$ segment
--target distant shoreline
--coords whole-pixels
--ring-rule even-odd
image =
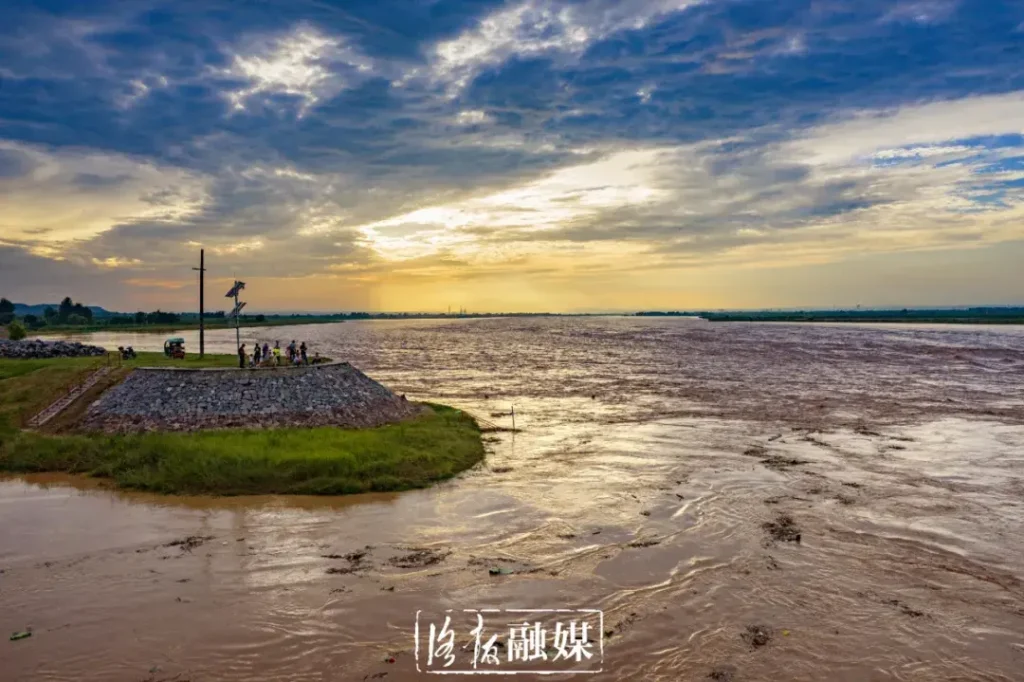
[[[760,318],[737,316],[722,316],[707,320],[713,322],[778,322],[801,323],[847,323],[894,324],[971,324],[994,325],[1024,325],[1024,317],[1018,318],[997,319],[981,318],[920,318],[898,319],[882,317],[878,318],[809,317],[775,318]]]
[[[286,326],[313,324],[324,324],[371,320],[426,320],[449,319],[480,319],[514,317],[576,317],[599,316],[632,316],[633,313],[582,314],[530,313],[464,313],[456,314],[434,313],[357,313],[329,315],[283,315],[265,316],[263,320],[248,318],[240,321],[238,328]],[[172,324],[111,324],[103,321],[108,318],[101,317],[91,324],[48,326],[28,330],[30,336],[44,337],[51,335],[84,334],[100,332],[159,333],[199,329],[199,321],[191,315],[188,319]],[[206,330],[235,329],[234,323],[223,317],[214,317],[213,321],[207,320],[204,326]]]
[[[268,317],[261,321],[249,319],[240,322],[239,328],[291,326],[370,320],[422,320],[557,317],[628,317],[651,318],[689,318],[712,322],[840,323],[904,324],[1024,325],[1024,308],[1011,307],[963,310],[924,309],[920,310],[841,311],[739,312],[662,312],[656,311],[593,313],[478,313],[447,314],[441,313],[382,313],[322,316],[285,315]],[[102,322],[84,325],[65,325],[28,330],[29,336],[41,338],[94,333],[147,333],[160,334],[199,329],[198,321],[189,320],[174,324],[111,325]],[[236,326],[219,318],[214,322],[205,322],[205,330],[231,330]],[[0,326],[0,339],[5,336]]]
[[[43,338],[49,336],[61,336],[71,334],[87,334],[100,332],[121,333],[169,333],[177,331],[198,330],[201,326],[196,322],[183,322],[178,324],[164,325],[114,325],[100,324],[78,325],[66,325],[54,327],[45,327],[34,331],[29,329],[29,336]],[[305,320],[290,318],[289,319],[240,322],[238,328],[285,326],[308,324],[322,324],[342,322],[346,320],[317,318]],[[206,331],[235,329],[235,324],[213,324],[207,323],[203,326]]]
[[[798,323],[860,323],[883,324],[969,324],[1002,325],[1024,324],[1024,309],[1013,308],[1008,310],[987,310],[983,312],[962,310],[854,311],[739,312],[733,313],[726,312],[718,313],[705,312],[685,313],[638,313],[637,317],[696,317],[711,322],[775,322]]]

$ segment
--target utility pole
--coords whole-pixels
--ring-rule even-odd
[[[205,343],[204,332],[204,275],[205,271],[204,262],[204,249],[201,250],[200,268],[191,268],[200,272],[199,281],[199,357],[204,358]]]

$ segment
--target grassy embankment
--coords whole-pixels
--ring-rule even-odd
[[[173,494],[341,494],[412,489],[446,479],[480,462],[484,454],[478,424],[459,410],[433,404],[430,414],[405,422],[372,429],[296,428],[264,430],[225,430],[194,433],[153,433],[133,435],[79,434],[62,432],[60,422],[42,433],[20,429],[21,419],[42,409],[70,382],[84,378],[95,366],[96,358],[36,360],[0,360],[0,472],[66,472],[107,478],[119,487]],[[115,370],[106,385],[119,381],[131,366],[154,366],[173,362],[156,353],[140,353],[140,358]],[[209,356],[185,361],[188,366],[232,366],[234,356]],[[97,388],[74,405],[79,412],[103,389]]]

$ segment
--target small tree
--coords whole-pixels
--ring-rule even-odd
[[[0,297],[0,314],[7,314],[5,313],[13,314],[15,310],[15,306],[11,301],[4,297]]]
[[[61,323],[69,322],[69,317],[74,311],[74,305],[70,297],[66,297],[60,302],[58,313],[58,318]]]
[[[16,341],[24,339],[27,335],[25,327],[19,321],[12,321],[7,327],[9,338]]]
[[[88,323],[88,320],[84,316],[77,314],[70,314],[67,319],[67,324],[72,325],[84,325]]]
[[[31,314],[23,315],[22,321],[28,329],[37,329],[41,327],[45,324],[42,320],[35,315]]]

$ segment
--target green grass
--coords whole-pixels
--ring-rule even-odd
[[[174,494],[341,494],[412,489],[447,479],[477,463],[485,456],[478,426],[470,416],[452,408],[432,404],[427,414],[408,421],[371,429],[297,428],[266,430],[226,430],[191,433],[152,433],[133,435],[58,435],[19,430],[16,418],[28,406],[42,408],[53,398],[45,395],[46,387],[88,374],[90,358],[48,360],[0,360],[0,470],[11,472],[64,472],[103,477],[124,488]],[[233,356],[208,356],[202,364],[195,360],[185,364],[230,365]],[[132,364],[151,366],[163,362],[147,354]]]
[[[15,426],[21,423],[22,419],[38,412],[52,402],[70,386],[83,380],[88,374],[109,361],[118,366],[116,358],[98,357],[79,357],[75,358],[41,359],[0,359],[0,432],[4,429],[5,421]],[[196,356],[187,356],[185,360],[173,360],[160,353],[138,353],[138,359],[123,362],[119,365],[126,369],[143,366],[210,367],[237,365],[237,357],[232,355],[208,355],[201,360]],[[19,377],[25,377],[20,381],[7,381]]]
[[[124,360],[123,365],[127,367],[139,367],[170,366],[191,368],[212,367],[238,367],[238,355],[226,354],[206,354],[203,358],[199,358],[198,354],[187,353],[185,360],[169,358],[161,352],[137,352],[138,357],[133,360]]]

